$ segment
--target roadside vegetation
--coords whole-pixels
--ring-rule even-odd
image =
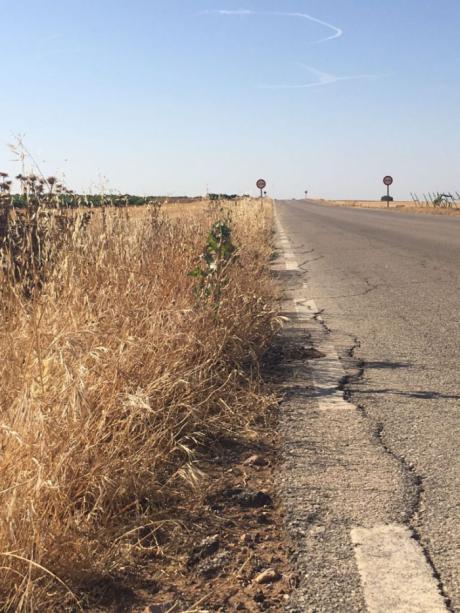
[[[272,217],[271,204],[248,200],[204,205],[187,214],[168,216],[157,203],[148,204],[134,214],[128,207],[102,207],[99,211],[64,206],[71,195],[48,180],[22,176],[23,194],[20,209],[15,208],[8,176],[1,175],[0,196],[0,500],[0,610],[5,611],[76,610],[97,604],[97,590],[146,561],[159,567],[170,559],[173,540],[192,527],[182,524],[181,510],[203,480],[199,457],[221,438],[237,437],[251,429],[273,403],[260,382],[260,360],[278,326],[269,266]]]

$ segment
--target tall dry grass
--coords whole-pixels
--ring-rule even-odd
[[[8,276],[8,254],[4,253],[1,282],[0,325],[0,610],[14,611],[76,610],[85,604],[85,591],[98,578],[112,576],[155,544],[155,528],[175,519],[175,507],[201,477],[194,464],[194,450],[214,437],[243,429],[268,403],[258,387],[258,360],[277,325],[273,303],[273,290],[268,272],[271,225],[271,206],[249,201],[231,205],[231,225],[238,256],[226,270],[228,278],[217,306],[194,292],[196,280],[186,274],[196,266],[211,223],[223,213],[203,208],[173,220],[154,207],[132,217],[125,210],[106,210],[88,225],[73,223],[74,231],[41,271],[42,285],[30,295]]]

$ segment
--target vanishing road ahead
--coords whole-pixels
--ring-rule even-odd
[[[297,200],[276,202],[277,216],[303,273],[305,296],[315,302],[323,317],[348,374],[362,360],[363,376],[351,380],[347,388],[352,401],[372,426],[369,431],[393,465],[398,464],[407,475],[391,477],[379,473],[379,461],[374,465],[376,489],[374,493],[347,490],[337,493],[323,492],[329,514],[334,514],[334,505],[341,504],[339,521],[347,522],[346,505],[354,506],[356,497],[361,496],[367,508],[379,508],[379,523],[408,522],[418,535],[452,609],[460,612],[460,218],[389,211],[335,207]],[[315,422],[310,426],[315,436]],[[379,480],[386,485],[379,489]]]

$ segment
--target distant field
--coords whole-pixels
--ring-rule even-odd
[[[382,202],[378,200],[371,201],[367,200],[330,200],[318,199],[313,201],[319,204],[327,206],[336,206],[358,208],[386,209],[399,210],[405,212],[409,211],[423,214],[446,215],[454,216],[456,215],[460,215],[460,208],[444,208],[428,206],[416,206],[413,201],[398,201],[390,202],[388,207],[386,202]]]
[[[177,201],[166,201],[162,203],[156,203],[164,214],[171,218],[177,218],[186,215],[194,215],[205,212],[209,208],[211,203],[207,200],[196,200],[194,201],[185,202]],[[148,210],[149,205],[121,207],[116,209],[122,213],[127,212],[131,220],[144,219],[146,211]],[[81,207],[78,211],[92,211],[95,216],[102,215],[103,208]],[[105,209],[106,211],[111,209]]]

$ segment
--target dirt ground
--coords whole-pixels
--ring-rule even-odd
[[[277,408],[271,415],[243,438],[219,440],[199,460],[198,467],[204,476],[186,505],[177,506],[172,526],[165,521],[165,529],[155,533],[157,547],[148,560],[140,560],[137,568],[105,585],[94,586],[93,596],[100,603],[90,609],[93,613],[105,611],[140,613],[207,613],[237,611],[253,613],[265,611],[283,612],[298,581],[290,565],[291,546],[283,527],[283,511],[274,486],[274,475],[278,462],[279,441],[276,432]]]

